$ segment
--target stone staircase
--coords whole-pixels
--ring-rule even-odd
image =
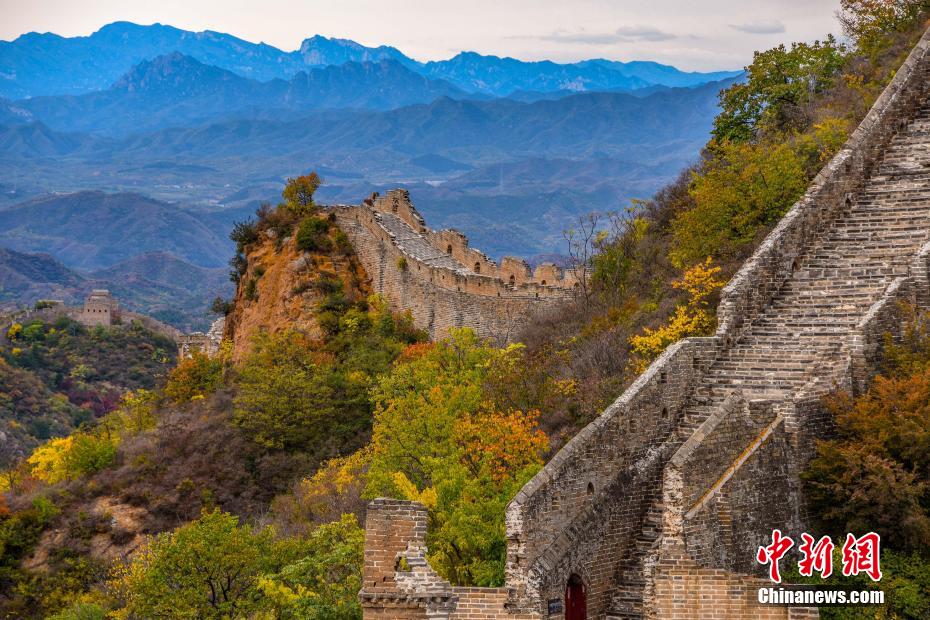
[[[819,380],[818,390],[827,391],[841,378],[845,367],[847,341],[858,322],[894,279],[907,274],[909,264],[930,234],[930,103],[925,101],[912,121],[893,138],[864,190],[847,202],[845,211],[816,242],[805,248],[791,275],[762,314],[746,327],[739,340],[717,357],[692,393],[675,431],[675,441],[684,442],[736,390],[746,399],[782,400],[791,398],[813,379]],[[644,575],[649,554],[659,535],[661,504],[655,504],[649,512],[631,558],[625,559],[607,618],[630,619],[643,617],[643,593],[647,580]]]

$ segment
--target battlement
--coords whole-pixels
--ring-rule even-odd
[[[549,305],[571,299],[580,284],[573,272],[564,270],[553,264],[542,264],[532,271],[524,260],[506,256],[499,265],[481,252],[470,247],[466,236],[455,230],[431,231],[413,205],[406,190],[398,189],[366,200],[360,205],[338,205],[327,208],[335,215],[340,227],[349,237],[372,282],[372,288],[400,310],[410,310],[418,327],[426,329],[432,337],[440,337],[454,327],[472,326],[481,336],[505,342],[511,339],[517,326],[531,314]]]

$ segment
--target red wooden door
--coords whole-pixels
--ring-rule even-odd
[[[565,598],[565,620],[587,620],[586,607],[586,588],[581,578],[573,574],[570,578],[566,587]]]

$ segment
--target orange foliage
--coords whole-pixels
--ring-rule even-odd
[[[549,447],[547,435],[538,428],[539,411],[510,411],[469,415],[457,422],[456,427],[458,438],[464,448],[464,461],[475,476],[487,475],[498,484],[515,477],[515,473],[538,463],[540,455]]]
[[[428,352],[434,347],[433,343],[426,342],[424,343],[414,343],[407,346],[401,353],[397,359],[396,363],[401,364],[410,362],[420,358]]]

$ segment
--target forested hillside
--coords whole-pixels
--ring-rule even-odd
[[[673,341],[713,332],[718,291],[844,142],[928,24],[923,2],[888,4],[844,0],[843,25],[850,44],[831,38],[758,52],[745,80],[723,91],[713,133],[699,162],[649,200],[636,202],[626,211],[582,218],[570,234],[573,260],[589,276],[574,302],[528,325],[515,345],[496,349],[465,328],[433,344],[377,297],[368,296],[344,234],[313,203],[320,181],[314,173],[289,180],[281,204],[233,227],[235,299],[213,304],[229,316],[232,338],[215,358],[198,355],[180,362],[160,389],[130,393],[97,423],[42,445],[6,472],[0,526],[0,613],[17,618],[191,617],[358,618],[364,499],[383,496],[418,500],[428,507],[430,563],[455,585],[502,585],[505,554],[504,507],[517,490],[581,427],[591,420]],[[928,545],[927,378],[930,343],[926,316],[915,313],[908,339],[888,346],[889,364],[868,394],[856,399],[838,393],[831,398],[838,431],[804,475],[809,505],[824,532],[871,529],[884,537],[886,603],[875,617],[924,619],[930,612]],[[824,608],[823,617],[859,617],[846,609]]]

